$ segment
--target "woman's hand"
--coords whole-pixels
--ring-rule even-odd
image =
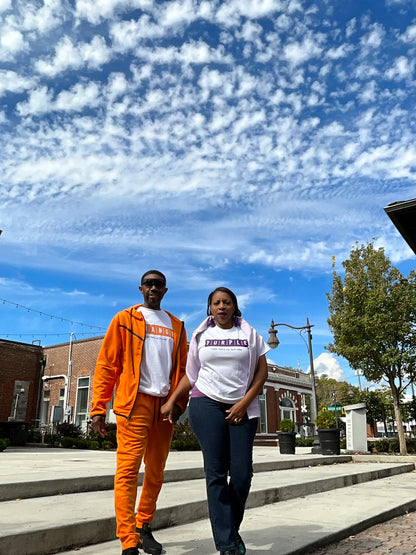
[[[226,410],[228,414],[225,420],[231,424],[239,424],[244,417],[246,413],[246,403],[241,400],[231,407],[230,409]]]

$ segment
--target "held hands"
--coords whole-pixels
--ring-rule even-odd
[[[98,434],[102,437],[104,438],[107,432],[106,433],[105,422],[105,416],[103,415],[96,415],[92,418],[91,422],[91,426],[94,432]]]
[[[168,421],[172,424],[175,424],[179,418],[181,414],[181,412],[178,406],[174,404],[175,403],[169,400],[165,403],[165,404],[161,406],[161,412],[162,420],[167,421]]]

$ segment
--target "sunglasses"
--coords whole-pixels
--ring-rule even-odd
[[[150,288],[154,286],[160,289],[161,288],[165,286],[165,282],[161,279],[145,279],[144,281],[143,279],[142,285],[143,285]]]

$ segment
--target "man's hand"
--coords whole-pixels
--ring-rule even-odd
[[[98,434],[102,437],[104,438],[107,432],[106,433],[105,422],[105,416],[103,415],[96,415],[92,418],[91,422],[91,426],[94,432]]]
[[[178,406],[171,402],[172,401],[167,401],[163,406],[162,404],[161,411],[162,419],[164,420],[168,420],[171,424],[175,424],[179,418],[181,414],[181,411]]]

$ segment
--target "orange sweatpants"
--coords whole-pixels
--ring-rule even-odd
[[[141,528],[143,524],[151,522],[156,509],[156,504],[160,490],[163,484],[165,463],[168,455],[174,427],[167,421],[162,420],[160,414],[160,408],[165,399],[152,396],[139,392],[130,419],[117,415],[117,467],[115,477],[115,507],[117,526],[117,535],[121,541],[123,550],[137,545],[139,537],[135,530],[136,526]],[[135,508],[138,483],[138,474],[143,458],[145,466],[145,471],[141,494],[136,514]]]

